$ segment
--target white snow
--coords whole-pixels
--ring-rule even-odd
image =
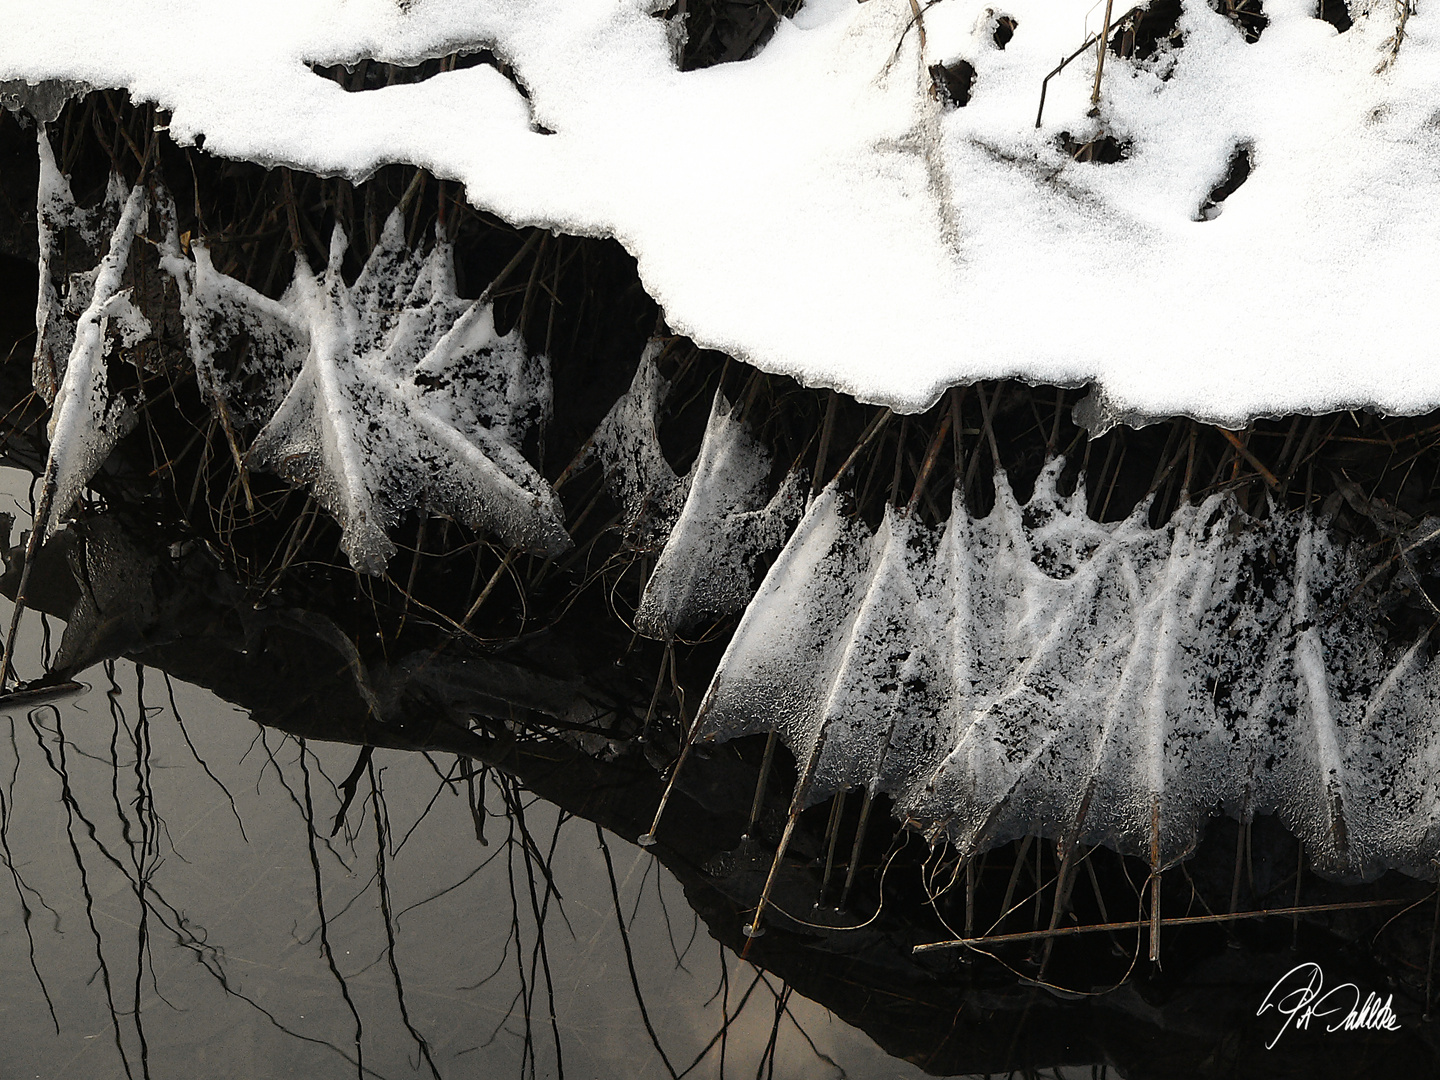
[[[1098,380],[1108,414],[1189,414],[1238,426],[1256,415],[1362,406],[1412,413],[1440,405],[1440,365],[1429,362],[1440,320],[1440,32],[1429,7],[1409,16],[1396,61],[1377,75],[1397,22],[1392,3],[1356,4],[1354,27],[1342,35],[1315,17],[1311,0],[1268,0],[1269,25],[1255,44],[1201,0],[1186,0],[1180,46],[1146,62],[1107,57],[1099,120],[1086,118],[1096,57],[1091,49],[1050,83],[1042,128],[1033,126],[1043,76],[1098,28],[1103,8],[1085,0],[942,1],[924,9],[924,45],[907,0],[811,0],[754,59],[689,73],[676,70],[669,27],[641,0],[63,0],[1,0],[0,79],[80,80],[171,109],[170,135],[222,155],[360,178],[385,162],[408,161],[465,184],[470,200],[512,222],[617,238],[638,257],[642,278],[674,329],[756,365],[904,410],[922,409],[953,383],[1006,375],[1069,385]],[[530,99],[488,65],[446,73],[420,83],[350,94],[308,68],[369,57],[403,64],[462,49],[489,48],[509,63]],[[930,95],[929,64],[966,58],[977,72],[970,104],[947,110]],[[1062,131],[1088,140],[1101,126],[1131,147],[1119,164],[1072,161],[1058,146]],[[1196,218],[1239,145],[1251,146],[1255,170],[1212,221]],[[1004,51],[991,40],[996,10],[1019,22]]]

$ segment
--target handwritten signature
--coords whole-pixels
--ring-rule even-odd
[[[1257,1011],[1259,1017],[1272,1008],[1285,1017],[1280,1029],[1265,1046],[1271,1050],[1290,1027],[1308,1030],[1313,1018],[1339,1017],[1324,1028],[1327,1032],[1363,1030],[1398,1031],[1400,1024],[1392,1009],[1393,994],[1382,1000],[1372,991],[1362,1001],[1360,988],[1354,983],[1344,983],[1325,990],[1324,975],[1319,963],[1307,962],[1295,966],[1274,984]]]

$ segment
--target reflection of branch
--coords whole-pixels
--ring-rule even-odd
[[[487,813],[484,802],[485,777],[489,767],[482,765],[478,774],[479,782],[477,791],[477,774],[470,759],[463,757],[457,757],[461,774],[467,785],[467,798],[475,828],[476,839],[483,846],[489,846],[484,830]]]
[[[429,814],[442,794],[451,787],[453,782],[452,778],[456,767],[452,767],[449,774],[442,775],[440,784],[424,809],[391,852],[393,856],[398,856],[410,837]],[[457,757],[456,761],[463,775],[464,768],[470,763],[467,758]]]
[[[386,937],[386,953],[393,978],[402,1021],[416,1043],[435,1080],[442,1080],[441,1075],[431,1055],[428,1043],[412,1023],[405,998],[403,984],[395,954],[395,938],[386,870],[385,852],[389,837],[388,813],[382,813],[381,793],[376,774],[370,759],[370,747],[366,747],[361,756],[365,763],[370,783],[376,833],[377,873],[381,911]]]
[[[514,853],[516,845],[515,836],[518,824],[523,836],[528,840],[528,832],[524,830],[523,809],[517,798],[511,807],[509,818],[510,828],[506,846],[507,854],[507,871],[512,910],[511,936],[515,943],[515,961],[520,987],[516,997],[501,1024],[512,1015],[516,1002],[522,1005],[523,1032],[522,1055],[520,1069],[522,1078],[528,1061],[533,1077],[535,1057],[531,1017],[533,993],[527,980],[524,966],[519,907],[515,878]],[[537,934],[544,935],[543,927],[537,927]],[[509,952],[507,939],[505,952]],[[528,849],[522,845],[522,849],[528,853]]]
[[[355,797],[360,777],[370,769],[374,746],[367,744],[362,747],[352,770],[340,786],[343,796],[340,807],[334,819],[330,833],[332,838],[337,834],[344,823],[346,814]]]
[[[0,857],[10,871],[22,910],[22,920],[28,944],[28,956],[30,965],[45,999],[56,1035],[61,1034],[53,1003],[42,975],[39,971],[35,956],[35,943],[30,924],[33,913],[25,896],[25,890],[35,891],[25,884],[15,864],[8,840],[8,834],[10,815],[4,790],[0,790]],[[11,723],[13,745],[13,717]],[[16,759],[18,771],[18,754]]]
[[[548,860],[543,857],[528,828],[525,817],[522,790],[517,779],[507,777],[502,780],[500,789],[508,808],[510,821],[519,832],[522,844],[526,851],[527,865],[537,866],[545,878],[547,898],[553,894],[562,919],[573,938],[574,932],[563,906],[563,899],[555,883]]]
[[[145,889],[154,865],[149,858],[152,847],[156,848],[156,863],[158,863],[158,846],[154,841],[153,818],[153,800],[148,781],[148,745],[145,733],[148,723],[143,703],[143,669],[137,665],[137,698],[139,702],[136,730],[131,733],[119,700],[120,688],[115,676],[114,661],[107,661],[104,667],[109,684],[107,693],[112,719],[112,792],[123,839],[129,852],[134,874],[130,882],[138,907],[136,935],[136,965],[133,995],[133,1011],[140,1047],[141,1073],[148,1078],[149,1047],[141,1021],[143,983],[149,949],[149,907],[145,897]],[[119,731],[123,726],[134,750],[134,770],[136,777],[136,794],[134,805],[140,828],[140,840],[138,848],[131,832],[131,822],[119,799],[120,762],[118,752]]]
[[[773,1078],[775,1070],[777,1045],[781,1021],[787,1009],[791,988],[786,984],[782,992],[776,993],[773,986],[762,974],[762,979],[775,998],[775,1008],[769,1036],[757,1070],[757,1078],[764,1072],[767,1062],[769,1066],[768,1077]]]
[[[778,1035],[778,1025],[781,1017],[788,1019],[818,1058],[836,1070],[841,1080],[845,1080],[847,1075],[844,1069],[832,1058],[821,1050],[801,1024],[790,1008],[788,1002],[794,988],[785,982],[783,992],[777,992],[762,969],[757,969],[757,977],[764,981],[766,987],[776,999],[776,1013],[775,1020],[776,1028],[772,1033],[772,1042]],[[774,1069],[773,1051],[771,1057],[771,1070],[772,1076]]]
[[[607,869],[614,907],[632,985],[643,1023],[672,1080],[678,1080],[678,1075],[665,1052],[652,1025],[639,983],[628,933],[622,911],[613,864],[602,827],[596,823],[596,834]]]
[[[698,934],[699,915],[691,908],[692,931],[684,951],[679,950],[675,940],[668,906],[665,900],[662,884],[662,875],[657,871],[654,878],[656,894],[659,901],[670,945],[676,961],[676,968],[690,974],[689,969],[685,967],[684,958],[689,952]]]
[[[186,916],[166,900],[148,876],[137,882],[125,865],[99,837],[95,823],[83,812],[69,782],[68,751],[72,750],[97,763],[118,769],[117,759],[107,762],[66,741],[58,711],[51,705],[30,711],[29,718],[32,729],[52,771],[61,781],[61,804],[65,807],[72,858],[80,871],[92,935],[95,941],[101,981],[106,990],[116,1040],[127,1075],[133,1075],[119,1028],[119,1012],[115,1007],[110,979],[94,914],[93,895],[74,831],[76,819],[80,822],[106,863],[128,880],[143,906],[141,919],[147,912],[172,935],[176,946],[187,951],[228,997],[244,1003],[266,1019],[272,1027],[290,1037],[328,1049],[367,1076],[379,1076],[333,1042],[302,1033],[285,1025],[272,1013],[232,984],[220,961],[220,952],[195,932]],[[147,729],[141,732],[136,746],[146,748],[137,767],[148,773],[149,734]],[[47,708],[55,718],[54,732],[42,728],[38,713]],[[60,916],[26,883],[24,888],[35,895],[43,906],[53,914],[58,924]],[[19,767],[19,750],[14,738],[14,726],[12,720],[11,743],[16,755],[16,775]],[[13,774],[9,799],[0,794],[0,805],[13,806]],[[0,841],[4,841],[4,822],[8,813],[0,808]],[[59,749],[58,762],[46,740],[48,735]],[[141,948],[141,956],[148,955],[151,941],[148,937]],[[137,1008],[134,1019],[138,1031],[142,1021]],[[149,967],[154,986],[154,961]]]
[[[211,770],[208,764],[199,754],[179,713],[174,693],[173,683],[167,671],[164,676],[172,714],[181,732],[183,738],[193,757],[205,773],[219,788],[225,794],[244,841],[248,844],[248,838],[233,797],[226,787]]]
[[[61,799],[66,811],[67,821],[67,838],[76,867],[79,871],[87,918],[95,945],[95,951],[111,1021],[114,1042],[127,1078],[133,1080],[134,1075],[121,1033],[119,1016],[115,1003],[109,968],[103,953],[101,937],[94,917],[94,898],[89,883],[89,877],[74,834],[75,817],[80,816],[84,820],[71,790],[65,753],[65,743],[58,710],[51,706],[44,706],[30,712],[27,717],[51,769],[61,781]],[[48,745],[36,717],[44,709],[49,709],[54,716],[56,726],[58,761]],[[98,843],[93,825],[87,823],[91,837]],[[140,1018],[137,1012],[134,1023],[139,1026]],[[112,861],[123,871],[123,867],[112,857]]]
[[[547,888],[543,905],[538,902],[535,887],[535,867],[531,857],[531,847],[527,845],[522,847],[527,869],[526,879],[532,912],[536,926],[536,943],[532,951],[530,970],[530,984],[536,986],[536,963],[537,953],[541,964],[546,985],[549,1017],[556,1057],[556,1069],[559,1076],[563,1077],[563,1057],[556,1013],[553,986],[549,962],[545,921],[552,889],[548,885],[554,881],[549,871],[560,829],[565,817],[563,811],[558,813],[549,856],[543,863],[546,872]]]
[[[307,820],[313,822],[312,813],[290,785],[268,741],[267,733],[270,729],[260,726],[259,731],[259,739],[266,752],[269,763],[274,769],[278,782],[290,797],[292,802]],[[317,833],[311,840],[318,839],[347,872],[351,872],[350,866],[330,842],[330,838]],[[300,761],[303,769],[305,753],[303,737],[293,736],[301,748]],[[291,736],[282,734],[282,742]],[[306,768],[305,774],[308,781],[309,774]],[[257,777],[257,792],[259,782]]]
[[[396,920],[413,910],[440,898],[470,881],[484,869],[502,852],[498,850],[490,855],[475,868],[455,883],[444,888],[432,895],[409,905],[396,914]],[[465,989],[475,989],[478,984]]]
[[[738,1019],[750,997],[761,982],[763,971],[757,967],[755,977],[737,1004],[733,1013],[729,1009],[729,973],[725,947],[722,943],[720,947],[721,989],[716,992],[722,994],[722,1023],[716,1033],[699,1052],[688,1067],[678,1074],[676,1080],[680,1080],[694,1070],[716,1045],[720,1045],[718,1076],[724,1076],[729,1027]]]
[[[299,762],[303,777],[304,808],[306,824],[307,844],[314,878],[316,905],[320,923],[320,937],[322,949],[329,967],[339,986],[343,998],[355,1022],[355,1043],[357,1072],[363,1078],[364,1073],[362,1037],[363,1026],[359,1013],[352,999],[345,979],[338,969],[328,935],[328,920],[325,912],[321,871],[316,843],[316,835],[310,778],[305,740],[299,739],[300,753]]]

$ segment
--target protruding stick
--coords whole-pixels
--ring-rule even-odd
[[[853,843],[845,880],[839,905],[842,910],[846,907],[855,878],[860,859],[873,800],[873,793],[867,788],[862,805],[856,835]]]

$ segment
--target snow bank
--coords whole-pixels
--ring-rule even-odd
[[[1269,0],[1258,41],[1202,0],[1186,0],[1175,31],[1151,56],[1107,56],[1099,118],[1089,119],[1093,48],[1050,81],[1042,126],[1034,126],[1043,76],[1098,28],[1104,10],[1085,0],[942,1],[926,8],[922,35],[907,0],[813,0],[752,60],[681,74],[674,62],[674,29],[642,0],[248,0],[2,0],[0,79],[65,80],[121,88],[172,111],[170,134],[221,155],[361,178],[385,162],[408,161],[465,184],[471,201],[513,222],[617,238],[638,257],[642,277],[675,329],[764,368],[906,410],[922,409],[953,383],[1005,375],[1061,384],[1100,383],[1106,415],[1184,413],[1237,426],[1255,415],[1361,406],[1410,413],[1440,405],[1440,366],[1426,362],[1440,331],[1440,35],[1428,9],[1408,16],[1392,63],[1398,15],[1392,3],[1358,4],[1345,34],[1315,17],[1310,0]],[[351,94],[309,68],[370,58],[397,63],[485,47],[511,65],[516,82],[489,65]],[[968,105],[950,108],[931,93],[930,66],[964,59],[976,72]],[[1236,154],[1249,151],[1251,176],[1217,208],[1201,212]],[[1067,149],[1101,134],[1112,136],[1128,155],[1111,165],[1074,159]],[[994,42],[997,13],[1018,24],[1003,50]]]

